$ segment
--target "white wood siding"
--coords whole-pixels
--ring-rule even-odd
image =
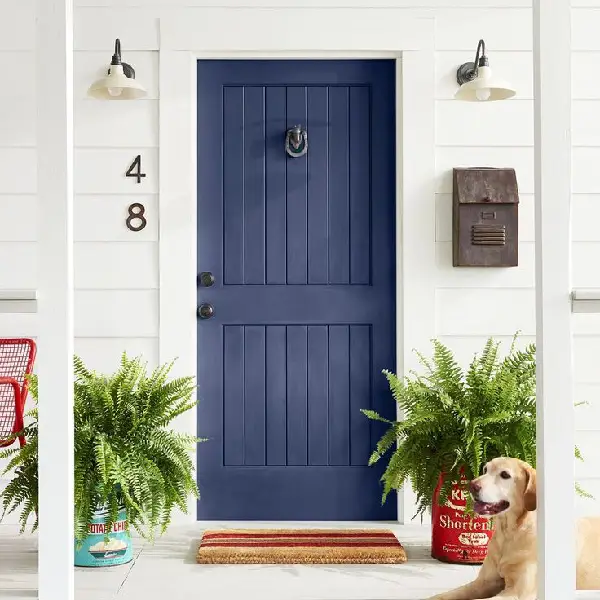
[[[399,8],[399,14],[435,16],[436,72],[436,222],[434,243],[436,258],[436,313],[431,315],[437,333],[466,363],[490,334],[508,342],[516,329],[522,330],[524,344],[535,336],[533,217],[532,23],[531,0],[226,0],[76,0],[75,57],[75,320],[76,350],[97,369],[111,369],[122,350],[143,354],[153,365],[158,357],[158,70],[159,18],[180,7],[230,6],[232,13],[250,8],[264,11],[303,7],[318,14],[320,9],[342,7]],[[0,71],[21,83],[0,88],[0,289],[35,287],[37,280],[35,258],[36,228],[45,226],[36,219],[34,68],[34,17],[32,0],[4,0],[0,22]],[[573,285],[600,288],[600,176],[600,79],[595,75],[600,72],[600,0],[573,0],[573,223]],[[456,269],[451,267],[451,170],[454,166],[514,166],[520,187],[520,267],[512,269]],[[577,410],[577,438],[588,460],[576,470],[581,483],[599,499],[595,501],[577,501],[580,512],[600,511],[600,368],[600,315],[573,315],[574,379],[577,399],[591,403]],[[508,102],[476,105],[452,101],[457,65],[473,58],[479,36],[486,40],[491,66],[517,86],[517,98]],[[150,91],[147,99],[129,103],[102,103],[84,98],[87,88],[109,62],[115,37],[121,37],[124,59],[135,66],[138,78]],[[0,315],[0,335],[36,335],[36,315]],[[133,201],[144,202],[149,225],[139,234],[125,229],[126,207]],[[139,184],[122,176],[136,154],[141,154],[146,178]]]

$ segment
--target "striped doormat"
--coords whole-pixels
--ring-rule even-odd
[[[407,561],[406,552],[391,530],[367,529],[354,530],[310,529],[233,529],[229,530],[208,530],[204,532],[196,557],[198,564],[401,564]]]

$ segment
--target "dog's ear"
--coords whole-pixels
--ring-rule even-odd
[[[528,511],[532,511],[536,510],[537,502],[536,477],[536,471],[530,465],[524,465],[525,480],[524,503],[525,509]]]

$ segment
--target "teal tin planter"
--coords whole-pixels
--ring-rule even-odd
[[[130,562],[133,557],[133,550],[131,536],[126,532],[127,516],[125,509],[120,510],[117,520],[113,525],[112,530],[109,534],[109,540],[105,541],[106,520],[107,512],[104,508],[95,512],[91,522],[88,527],[89,534],[80,547],[75,543],[74,556],[74,566],[89,567],[100,567],[120,565]]]

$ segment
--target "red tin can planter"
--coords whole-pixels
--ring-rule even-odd
[[[465,486],[461,487],[458,482],[453,482],[451,493],[445,506],[439,504],[439,495],[444,477],[441,473],[434,495],[432,510],[432,547],[431,554],[433,558],[444,562],[470,564],[481,564],[486,557],[488,545],[493,533],[493,525],[489,519],[466,514],[466,502],[468,493]],[[463,484],[467,483],[466,478],[462,477]]]

